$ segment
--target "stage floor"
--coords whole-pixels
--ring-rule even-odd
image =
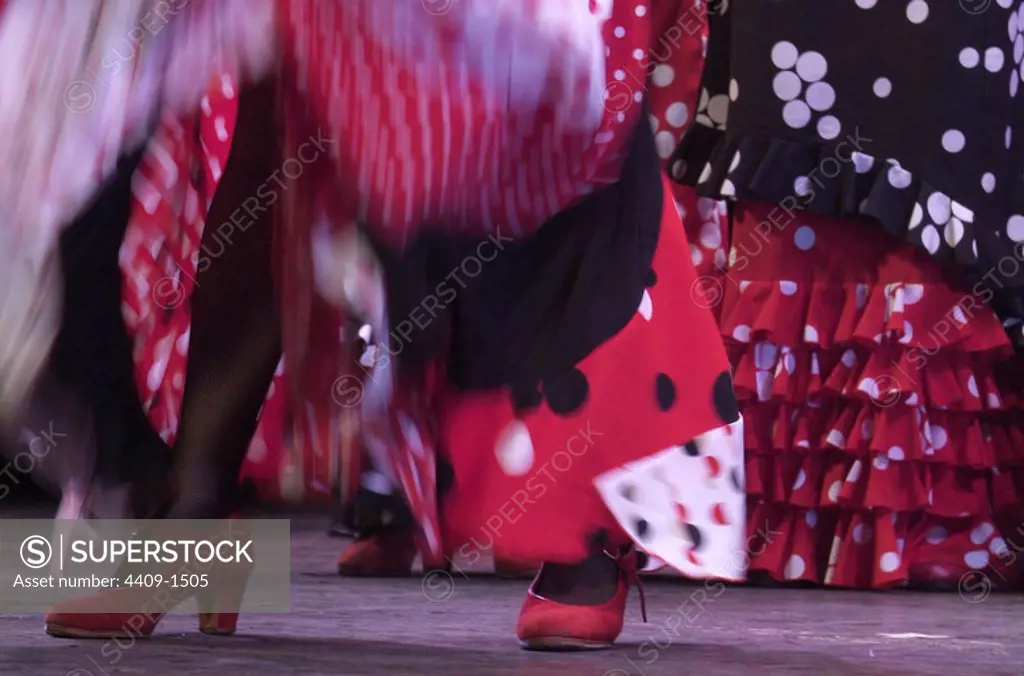
[[[67,641],[44,636],[41,616],[0,616],[0,672],[3,676],[226,675],[399,675],[646,676],[782,674],[892,676],[978,673],[987,676],[1024,674],[1024,605],[1018,595],[996,594],[969,602],[956,593],[889,592],[881,593],[771,589],[728,588],[716,595],[674,578],[647,582],[649,624],[642,624],[636,594],[631,598],[626,628],[616,649],[586,654],[539,654],[520,651],[514,636],[515,621],[527,582],[461,575],[382,580],[338,579],[333,570],[342,541],[326,538],[323,519],[297,518],[293,534],[293,612],[289,615],[242,616],[237,637],[206,637],[194,631],[194,619],[178,615],[167,618],[151,640],[121,641],[121,649],[104,641]]]

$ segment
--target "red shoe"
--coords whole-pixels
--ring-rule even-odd
[[[153,589],[120,588],[59,603],[46,616],[46,633],[54,637],[84,639],[106,639],[126,637],[150,637],[169,607],[159,607],[163,612],[147,612],[154,604],[156,597]],[[191,597],[195,598],[199,607],[198,628],[202,633],[215,635],[230,635],[236,633],[238,612],[224,612],[223,608],[240,608],[251,567],[240,573],[238,566],[233,566],[229,582],[218,584],[212,594],[201,589],[170,600],[171,607],[178,605]],[[97,612],[95,608],[110,607],[137,606],[141,609],[137,612]]]
[[[234,634],[237,627],[238,613],[252,569],[251,566],[231,565],[212,569],[209,573],[174,567],[165,572],[166,577],[188,573],[195,573],[210,580],[208,588],[181,590],[171,589],[167,596],[161,597],[154,589],[134,588],[119,588],[58,603],[45,617],[46,634],[59,638],[98,639],[149,637],[167,612],[188,599],[195,598],[198,606],[198,629],[205,634],[220,635]],[[104,612],[102,608],[121,607],[139,607],[138,612]]]
[[[517,633],[522,647],[528,650],[569,651],[602,649],[610,647],[622,632],[626,605],[631,584],[636,583],[640,595],[642,616],[646,623],[646,608],[642,585],[636,571],[636,555],[631,546],[627,553],[619,555],[606,554],[617,561],[619,571],[617,588],[613,597],[601,605],[572,605],[554,601],[536,594],[534,590],[541,573],[534,579],[522,608],[517,625]]]
[[[343,576],[364,577],[404,577],[410,575],[417,552],[412,530],[382,532],[365,538],[358,538],[343,551],[338,560],[338,574]]]

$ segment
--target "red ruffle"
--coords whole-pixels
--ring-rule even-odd
[[[807,271],[798,265],[800,253],[787,243],[757,258],[749,280],[732,270],[722,309],[721,330],[728,344],[745,424],[751,540],[751,568],[781,581],[804,581],[843,587],[884,588],[922,582],[955,582],[971,570],[993,569],[993,583],[1013,580],[996,523],[1017,506],[1024,490],[1024,436],[1018,423],[1022,399],[1005,372],[1012,352],[998,318],[977,300],[944,282],[933,264],[896,250],[870,256],[854,250],[838,272]],[[823,224],[815,224],[816,247],[836,246]],[[773,262],[779,270],[802,270],[803,279],[771,279]]]

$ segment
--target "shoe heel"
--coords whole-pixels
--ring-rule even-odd
[[[202,633],[212,635],[231,635],[236,632],[239,612],[244,596],[251,569],[234,580],[225,583],[212,592],[203,594],[197,594],[196,599],[198,610],[198,621],[199,629]]]

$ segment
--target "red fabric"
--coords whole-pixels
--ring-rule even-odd
[[[544,384],[544,401],[533,411],[515,414],[510,392],[448,396],[441,410],[441,444],[453,467],[457,482],[444,503],[445,542],[465,558],[492,548],[495,557],[532,562],[552,561],[575,562],[588,555],[589,537],[602,528],[620,542],[626,536],[592,486],[595,477],[723,425],[710,392],[727,367],[711,314],[677,291],[692,286],[697,276],[686,260],[688,246],[667,182],[660,243],[653,263],[656,281],[631,323],[566,374]],[[675,399],[666,411],[659,403],[657,382],[674,382]],[[676,509],[683,515],[698,508],[681,495]],[[680,336],[685,336],[686,352],[700,358],[681,359],[678,351]],[[708,455],[708,463],[720,462]]]
[[[803,214],[790,215],[776,205],[737,205],[721,323],[734,363],[736,391],[745,417],[750,534],[760,539],[751,566],[779,580],[803,580],[845,587],[890,587],[932,581],[956,582],[970,570],[983,570],[995,580],[1014,580],[999,527],[1019,521],[1014,502],[1024,471],[1015,421],[1019,421],[1019,394],[1012,384],[1011,351],[999,321],[973,289],[952,284],[942,268],[917,250],[872,227]]]
[[[205,268],[227,242],[215,240],[201,250],[200,245],[207,212],[229,156],[237,111],[236,84],[227,76],[215,79],[195,116],[181,119],[167,118],[161,121],[148,146],[133,181],[133,202],[130,220],[120,257],[123,274],[123,314],[129,334],[134,337],[134,355],[139,396],[152,424],[164,439],[173,444],[177,431],[189,343],[189,298],[193,291],[198,270]],[[280,451],[284,438],[286,403],[280,368],[268,396],[243,474],[274,487],[279,498],[279,464],[286,456]]]

